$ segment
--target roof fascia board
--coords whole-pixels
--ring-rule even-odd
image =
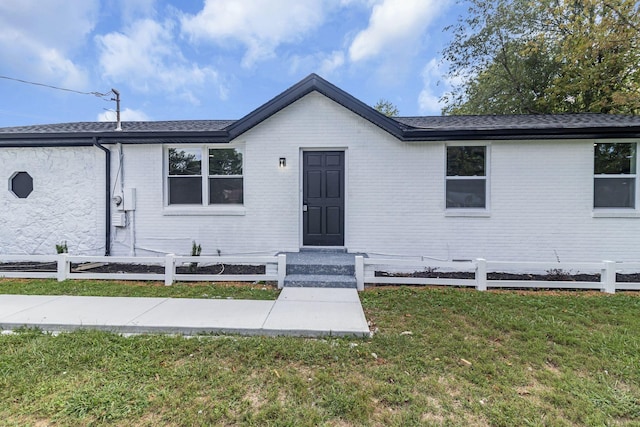
[[[230,139],[234,139],[291,104],[310,93],[316,91],[367,120],[391,134],[397,138],[402,139],[402,129],[399,123],[392,119],[387,117],[346,92],[333,85],[316,74],[311,74],[304,79],[226,128],[229,133]]]
[[[555,129],[513,129],[491,130],[454,130],[448,131],[426,130],[406,130],[403,134],[403,141],[411,142],[428,141],[461,140],[472,140],[476,139],[487,140],[515,140],[538,139],[588,139],[635,138],[640,138],[640,128],[607,128],[577,129],[557,128]]]
[[[97,135],[61,134],[30,134],[4,135],[0,136],[0,147],[59,147],[92,146],[94,137],[99,138],[102,144],[111,144],[118,143],[136,145],[159,144],[174,144],[229,143],[232,139],[225,133],[220,133],[204,135],[200,132],[182,133],[158,132],[160,133],[147,132],[102,136]],[[399,137],[403,142],[414,142],[469,140],[490,140],[585,139],[640,138],[640,128],[619,129],[605,128],[583,129],[563,129],[527,129],[495,130],[460,130],[446,131],[415,129],[405,130]]]
[[[114,134],[90,133],[48,133],[14,134],[0,134],[0,147],[68,146],[78,146],[93,145],[92,138],[97,138],[106,144],[116,143],[131,144],[156,144],[161,143],[165,140],[169,140],[173,143],[228,143],[230,140],[227,132],[223,131],[205,132],[131,132]]]
[[[36,147],[84,147],[93,146],[94,144],[92,139],[73,140],[56,140],[52,141],[50,140],[44,141],[33,138],[29,140],[16,140],[18,139],[4,141],[0,139],[0,148],[13,148]]]

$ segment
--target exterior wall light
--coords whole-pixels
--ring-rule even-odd
[[[286,167],[286,158],[282,157],[280,158],[279,159],[279,167],[282,168]]]

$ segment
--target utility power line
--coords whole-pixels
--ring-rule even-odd
[[[46,84],[19,79],[2,75],[0,75],[0,78],[17,82],[44,87],[52,89],[87,95],[92,95],[100,98],[106,101],[116,101],[116,130],[122,130],[121,126],[120,107],[120,92],[116,89],[112,88],[109,92],[103,93],[95,91],[91,92],[85,92]],[[104,98],[111,94],[115,97]]]
[[[87,95],[91,95],[102,98],[109,95],[109,94],[113,93],[113,90],[106,93],[101,93],[96,91],[92,92],[86,92],[65,88],[50,85],[41,83],[33,82],[6,76],[0,75],[0,78],[17,82],[34,85],[64,91],[80,94]],[[111,101],[111,99],[104,99],[108,101]]]

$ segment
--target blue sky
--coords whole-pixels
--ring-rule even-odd
[[[466,7],[448,0],[0,0],[0,75],[85,92],[107,93],[113,87],[121,92],[122,120],[239,119],[313,71],[371,106],[383,97],[397,105],[402,116],[440,115],[439,97],[449,89],[439,54],[451,36],[442,29],[454,22]],[[0,127],[45,123],[115,120],[115,103],[98,97],[51,89],[0,78]]]

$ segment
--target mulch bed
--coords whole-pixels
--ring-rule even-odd
[[[133,273],[164,274],[164,265],[133,264],[115,263],[103,263],[93,266],[71,263],[71,271],[79,273]],[[208,275],[227,274],[240,275],[245,274],[249,275],[265,273],[265,266],[261,265],[214,264],[216,265],[199,265],[192,271],[189,266],[178,266],[175,273],[182,274],[197,274]],[[0,264],[0,271],[32,271],[53,272],[57,270],[57,263],[34,263],[23,262],[19,263],[8,263]]]
[[[189,266],[179,266],[175,269],[177,274],[197,274],[208,275],[229,274],[240,275],[245,274],[249,275],[254,274],[265,274],[265,266],[257,265],[214,264],[216,265],[199,265],[193,268]],[[164,274],[164,265],[127,264],[111,263],[86,270],[87,272],[106,273],[151,273]],[[74,265],[72,263],[72,270]]]
[[[57,269],[57,263],[54,262],[44,263],[18,262],[14,263],[0,263],[0,271],[23,271],[46,272],[55,272]]]

